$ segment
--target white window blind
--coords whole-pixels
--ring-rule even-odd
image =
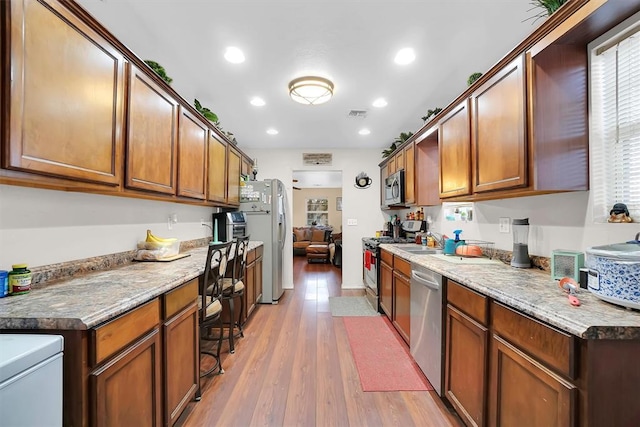
[[[593,214],[595,222],[606,222],[610,211],[615,203],[623,203],[627,205],[634,222],[640,222],[640,33],[631,31],[591,50],[591,180],[590,185],[593,201]]]

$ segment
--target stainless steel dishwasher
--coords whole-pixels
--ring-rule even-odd
[[[410,353],[438,394],[442,397],[442,362],[443,358],[442,339],[442,306],[443,302],[442,281],[442,276],[416,263],[412,263],[410,314]]]

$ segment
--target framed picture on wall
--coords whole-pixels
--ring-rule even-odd
[[[342,211],[342,197],[336,197],[336,210],[338,211]]]

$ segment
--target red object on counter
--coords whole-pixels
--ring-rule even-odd
[[[372,252],[368,250],[365,250],[364,255],[364,266],[367,270],[371,270],[372,256]]]

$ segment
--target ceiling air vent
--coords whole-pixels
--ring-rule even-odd
[[[348,114],[348,117],[357,118],[365,118],[367,114],[367,110],[357,110],[353,109],[355,110],[350,110]]]
[[[332,153],[303,153],[303,164],[306,166],[328,165],[332,165]]]

